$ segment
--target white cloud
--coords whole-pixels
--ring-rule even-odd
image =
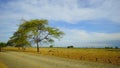
[[[104,1],[103,5],[100,5],[102,6],[98,9],[103,10],[101,12],[103,13],[104,17],[115,22],[120,23],[120,12],[119,14],[120,10],[119,7],[120,9],[120,0],[107,0],[105,1]]]
[[[65,29],[62,29],[65,33],[66,34],[64,38],[69,40],[73,40],[71,41],[75,40],[78,41],[76,40],[81,41],[107,41],[116,40],[120,40],[120,33],[104,33],[94,32],[90,32],[83,30],[73,29],[69,29],[63,28]]]
[[[57,45],[66,46],[70,45],[81,46],[85,47],[83,46],[92,46],[90,47],[95,46],[110,46],[110,44],[106,44],[105,42],[107,41],[111,41],[112,42],[113,41],[120,40],[120,33],[104,33],[94,32],[90,32],[83,30],[73,29],[59,28],[65,32],[65,36],[59,41],[56,41],[55,44]],[[103,42],[101,43],[96,43],[98,42]]]
[[[0,22],[0,25],[4,23],[5,26],[5,23],[11,25],[8,27],[14,27],[6,31],[13,31],[17,29],[16,25],[18,24],[21,18],[28,19],[26,20],[33,19],[40,19],[42,18],[50,20],[59,21],[64,21],[70,23],[75,23],[82,20],[90,20],[101,19],[101,18],[110,20],[111,21],[115,22],[119,24],[120,22],[120,0],[12,0],[6,3],[2,4],[2,1],[0,4],[0,20],[3,22]],[[88,32],[84,30],[71,29],[67,29],[67,27],[62,29],[66,33],[65,37],[60,41],[63,42],[66,44],[71,44],[77,42],[81,42],[98,41],[115,40],[120,40],[120,33],[115,33],[107,34],[109,33],[104,33]],[[12,33],[10,33],[9,37],[10,35],[11,37]],[[0,33],[3,34],[5,33]]]
[[[96,19],[103,18],[114,21],[115,22],[119,22],[120,20],[120,12],[119,14],[120,10],[120,4],[119,6],[120,1],[118,0],[89,0],[91,1],[87,0],[86,1],[80,0],[81,1],[77,0],[19,0],[15,1],[6,3],[8,4],[2,5],[2,7],[7,9],[7,11],[5,11],[1,12],[0,20],[1,19],[5,19],[9,18],[14,19],[18,19],[16,20],[23,18],[27,19],[40,18],[45,18],[50,20],[54,20],[61,21],[61,20],[66,21],[72,23],[83,20],[92,20]],[[88,5],[87,8],[85,5]],[[85,7],[81,7],[84,5]],[[83,4],[82,6],[80,5]]]

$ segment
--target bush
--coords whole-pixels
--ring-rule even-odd
[[[2,42],[0,42],[0,53],[2,51],[2,47],[5,47],[6,45],[6,43]]]
[[[50,48],[53,48],[53,45],[50,45]]]
[[[67,46],[67,48],[74,48],[74,46],[70,45],[72,46]]]
[[[2,42],[0,42],[0,46],[3,47],[7,46],[6,45],[6,43]]]
[[[114,47],[105,47],[105,49],[112,49]]]
[[[120,48],[116,46],[115,49],[119,49]]]

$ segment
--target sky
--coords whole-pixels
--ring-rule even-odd
[[[59,40],[54,40],[56,41],[52,44],[55,46],[64,47],[71,45],[75,46],[76,47],[105,47],[109,46],[110,48],[111,46],[113,47],[117,46],[120,47],[120,0],[0,0],[0,42],[7,42],[9,39],[17,29],[19,24],[22,22],[21,19],[29,20],[34,19],[46,19],[49,21],[49,25],[52,27],[58,28],[62,31],[64,31],[65,35]]]

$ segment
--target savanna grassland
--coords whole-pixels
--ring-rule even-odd
[[[98,49],[84,48],[40,48],[40,53],[38,54],[44,55],[48,55],[60,57],[66,58],[79,60],[88,61],[98,62],[103,63],[107,63],[120,65],[120,49]],[[36,53],[36,48],[26,48],[26,50],[24,52],[36,54],[37,52]],[[18,50],[18,48],[8,47],[3,49],[5,50],[20,51],[24,51],[21,49],[22,50]]]

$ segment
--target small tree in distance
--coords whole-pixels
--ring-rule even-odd
[[[50,48],[53,48],[53,45],[50,45]]]
[[[74,46],[72,44],[71,46],[67,46],[67,48],[74,48]]]
[[[105,49],[112,49],[114,47],[105,47]]]
[[[115,49],[119,49],[119,47],[115,46]]]

